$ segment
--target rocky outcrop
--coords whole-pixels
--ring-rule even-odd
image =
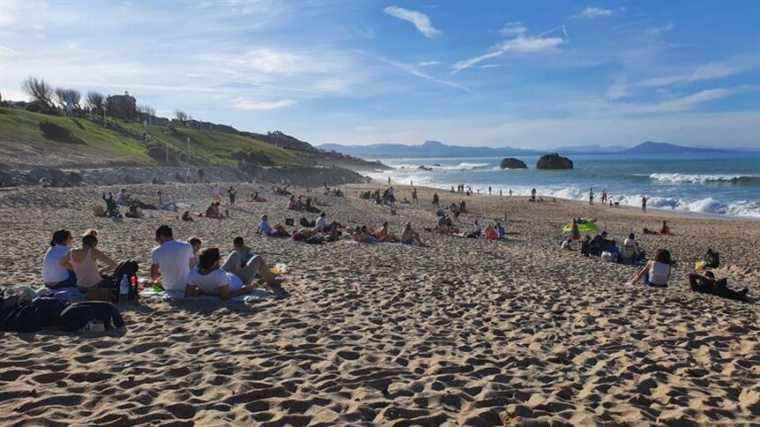
[[[527,169],[527,165],[522,161],[518,159],[514,158],[504,158],[500,164],[500,169]]]
[[[264,167],[246,163],[246,168],[221,167],[123,167],[68,170],[53,168],[35,168],[30,170],[10,169],[0,169],[0,187],[39,185],[58,187],[67,187],[81,185],[107,185],[152,183],[157,184],[169,183],[224,182],[249,182],[254,180],[281,184],[286,183],[299,186],[313,187],[326,184],[330,186],[351,183],[367,183],[369,179],[353,171],[336,167]]]
[[[553,153],[542,156],[538,161],[536,167],[537,169],[558,170],[562,170],[573,169],[573,162],[568,158],[561,156],[557,153]]]

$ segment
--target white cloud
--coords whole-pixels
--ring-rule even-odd
[[[693,109],[699,105],[711,101],[727,97],[733,94],[734,91],[726,89],[712,89],[710,90],[705,90],[683,97],[665,101],[657,105],[657,110],[669,112],[688,111]]]
[[[527,54],[547,52],[556,50],[560,45],[564,43],[564,39],[560,37],[526,36],[520,36],[506,41],[498,45],[490,52],[480,56],[460,61],[453,65],[454,74],[478,64],[483,61],[501,56],[507,53],[520,53]]]
[[[418,63],[418,66],[423,67],[428,67],[437,65],[442,64],[438,61],[423,61]]]
[[[499,31],[502,36],[508,37],[512,37],[524,34],[528,31],[526,27],[519,22],[508,22]]]
[[[272,101],[261,101],[241,98],[237,98],[233,104],[234,108],[241,110],[263,111],[284,108],[292,106],[296,104],[296,100],[287,99]]]
[[[747,89],[712,89],[701,91],[688,95],[659,102],[652,104],[611,104],[610,106],[616,113],[628,115],[667,113],[675,113],[691,111],[703,104],[712,101],[725,98],[746,90]]]
[[[437,78],[421,71],[413,65],[390,60],[383,58],[375,58],[378,60],[408,73],[417,77],[437,83],[443,85],[469,92],[468,88],[458,83]]]
[[[614,15],[615,11],[611,9],[607,9],[594,7],[587,7],[574,17],[579,18],[593,19],[601,17],[608,17]]]
[[[688,74],[674,75],[647,79],[639,83],[639,86],[648,87],[660,87],[669,86],[677,84],[691,83],[699,81],[719,79],[741,73],[744,68],[723,63],[710,63],[697,67],[692,73]]]
[[[674,24],[670,23],[663,26],[649,28],[645,30],[645,34],[652,36],[659,36],[674,29]]]
[[[606,94],[606,98],[610,100],[616,100],[625,98],[630,96],[628,81],[625,77],[619,77],[611,84],[607,90]]]
[[[416,27],[418,31],[426,37],[431,39],[442,35],[442,32],[434,27],[430,19],[426,14],[416,11],[406,9],[396,6],[388,6],[383,10],[386,14],[411,23]]]

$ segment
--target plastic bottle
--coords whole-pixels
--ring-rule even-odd
[[[137,302],[139,296],[139,292],[140,292],[138,279],[136,275],[135,275],[131,277],[131,284],[130,289],[132,294],[130,298]]]
[[[123,303],[127,301],[129,293],[129,281],[126,275],[123,275],[120,283],[119,292],[119,302]]]

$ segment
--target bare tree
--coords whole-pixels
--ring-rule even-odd
[[[50,109],[54,109],[53,100],[53,88],[48,83],[41,79],[30,77],[22,83],[22,90],[25,92],[35,101]]]
[[[73,89],[57,88],[55,92],[56,97],[61,108],[69,114],[80,109],[81,96],[80,92]]]
[[[154,108],[147,105],[141,105],[137,107],[137,112],[142,115],[154,117],[156,115],[156,111]]]
[[[98,113],[104,110],[105,102],[105,96],[98,92],[89,92],[87,95],[87,99],[86,103],[91,112]]]
[[[189,116],[188,114],[183,111],[179,110],[176,110],[175,113],[175,118],[182,123],[184,123],[188,120]]]

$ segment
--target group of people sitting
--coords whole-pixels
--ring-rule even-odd
[[[615,239],[609,239],[607,231],[603,231],[592,238],[587,234],[580,244],[580,253],[585,256],[600,256],[604,261],[613,262],[618,262],[628,264],[636,264],[645,260],[646,255],[643,249],[639,245],[633,232],[623,242],[620,247]],[[573,249],[574,236],[570,234],[562,243],[561,248],[570,250]]]
[[[404,225],[400,236],[398,236],[391,231],[388,222],[384,222],[381,227],[371,232],[366,225],[358,226],[353,229],[348,230],[351,237],[355,242],[372,244],[377,243],[400,243],[408,245],[426,246],[422,240],[418,232],[414,230],[412,224],[408,222]]]
[[[264,259],[246,246],[242,237],[236,237],[233,241],[233,250],[222,263],[219,248],[201,249],[201,240],[195,239],[185,242],[174,239],[172,228],[163,224],[156,230],[155,238],[158,245],[151,253],[150,279],[155,283],[159,283],[167,293],[175,297],[189,297],[201,295],[213,295],[225,299],[252,292],[256,279],[261,279],[278,295],[285,293]],[[114,286],[109,276],[117,267],[117,263],[98,248],[97,232],[91,230],[82,235],[80,247],[74,249],[72,233],[66,229],[54,232],[50,247],[43,258],[42,277],[47,288],[56,290],[74,288],[84,292],[94,288]]]
[[[311,213],[319,213],[322,211],[314,206],[313,206],[311,197],[307,197],[304,202],[302,195],[297,197],[291,194],[288,206],[289,210],[301,211],[305,211]]]

